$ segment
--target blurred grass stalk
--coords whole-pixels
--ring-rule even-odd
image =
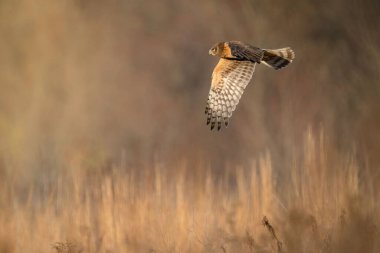
[[[261,222],[263,216],[268,217],[276,232],[276,239],[282,242],[286,252],[357,252],[358,247],[366,252],[374,252],[379,249],[380,240],[375,240],[380,216],[378,198],[378,193],[371,191],[372,178],[365,173],[366,168],[359,169],[353,155],[339,157],[328,149],[323,133],[317,138],[309,131],[305,136],[303,159],[294,160],[289,178],[278,178],[272,170],[270,153],[263,155],[248,168],[233,167],[215,176],[207,166],[200,165],[190,169],[185,160],[175,168],[166,168],[164,164],[157,162],[149,169],[139,171],[133,168],[126,168],[124,162],[97,169],[79,168],[64,170],[69,172],[57,176],[55,183],[48,185],[33,184],[27,187],[17,187],[17,175],[10,175],[0,187],[0,252],[37,252],[52,252],[54,247],[59,252],[244,252],[276,252],[276,243]],[[71,167],[82,166],[78,163],[67,163]]]

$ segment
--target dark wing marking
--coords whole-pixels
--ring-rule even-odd
[[[233,42],[228,42],[228,46],[229,46],[231,50],[231,54],[235,57],[240,60],[246,60],[248,61],[260,63],[262,58],[263,58],[264,52],[262,49],[240,42],[236,41],[231,41]]]

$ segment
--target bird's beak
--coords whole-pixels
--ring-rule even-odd
[[[212,55],[212,52],[210,48],[209,53],[209,55]]]

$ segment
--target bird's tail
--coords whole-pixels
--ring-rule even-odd
[[[264,53],[262,61],[265,65],[269,66],[277,70],[286,66],[291,63],[294,58],[295,58],[295,54],[293,50],[289,47],[285,47],[287,48],[275,49],[263,49]]]

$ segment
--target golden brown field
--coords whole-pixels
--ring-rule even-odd
[[[85,161],[79,158],[71,163],[67,171],[58,173],[48,185],[19,185],[15,174],[1,185],[1,252],[55,252],[100,252],[376,252],[380,250],[379,230],[380,214],[379,194],[374,181],[368,173],[370,168],[360,168],[351,154],[338,159],[329,152],[322,135],[316,138],[309,132],[305,137],[303,161],[294,160],[287,178],[276,177],[272,167],[270,155],[264,154],[247,168],[232,166],[217,176],[204,164],[189,165],[186,161],[177,164],[175,169],[168,170],[165,164],[158,161],[149,168],[145,168],[137,172],[130,170],[123,159],[113,164],[105,164],[97,168],[89,168],[84,165]],[[264,215],[268,219],[269,225],[264,226]]]
[[[315,2],[299,0],[280,1],[236,0],[176,0],[149,1],[128,0],[94,1],[2,0],[0,4],[0,253],[93,253],[144,252],[297,253],[380,253],[380,111],[380,28],[379,3],[375,1],[341,0]],[[252,82],[247,88],[229,127],[218,133],[210,131],[205,123],[204,109],[212,70],[217,60],[207,54],[209,48],[215,41],[242,40],[264,48],[292,47],[296,53],[296,60],[286,69],[276,71],[258,65]]]

